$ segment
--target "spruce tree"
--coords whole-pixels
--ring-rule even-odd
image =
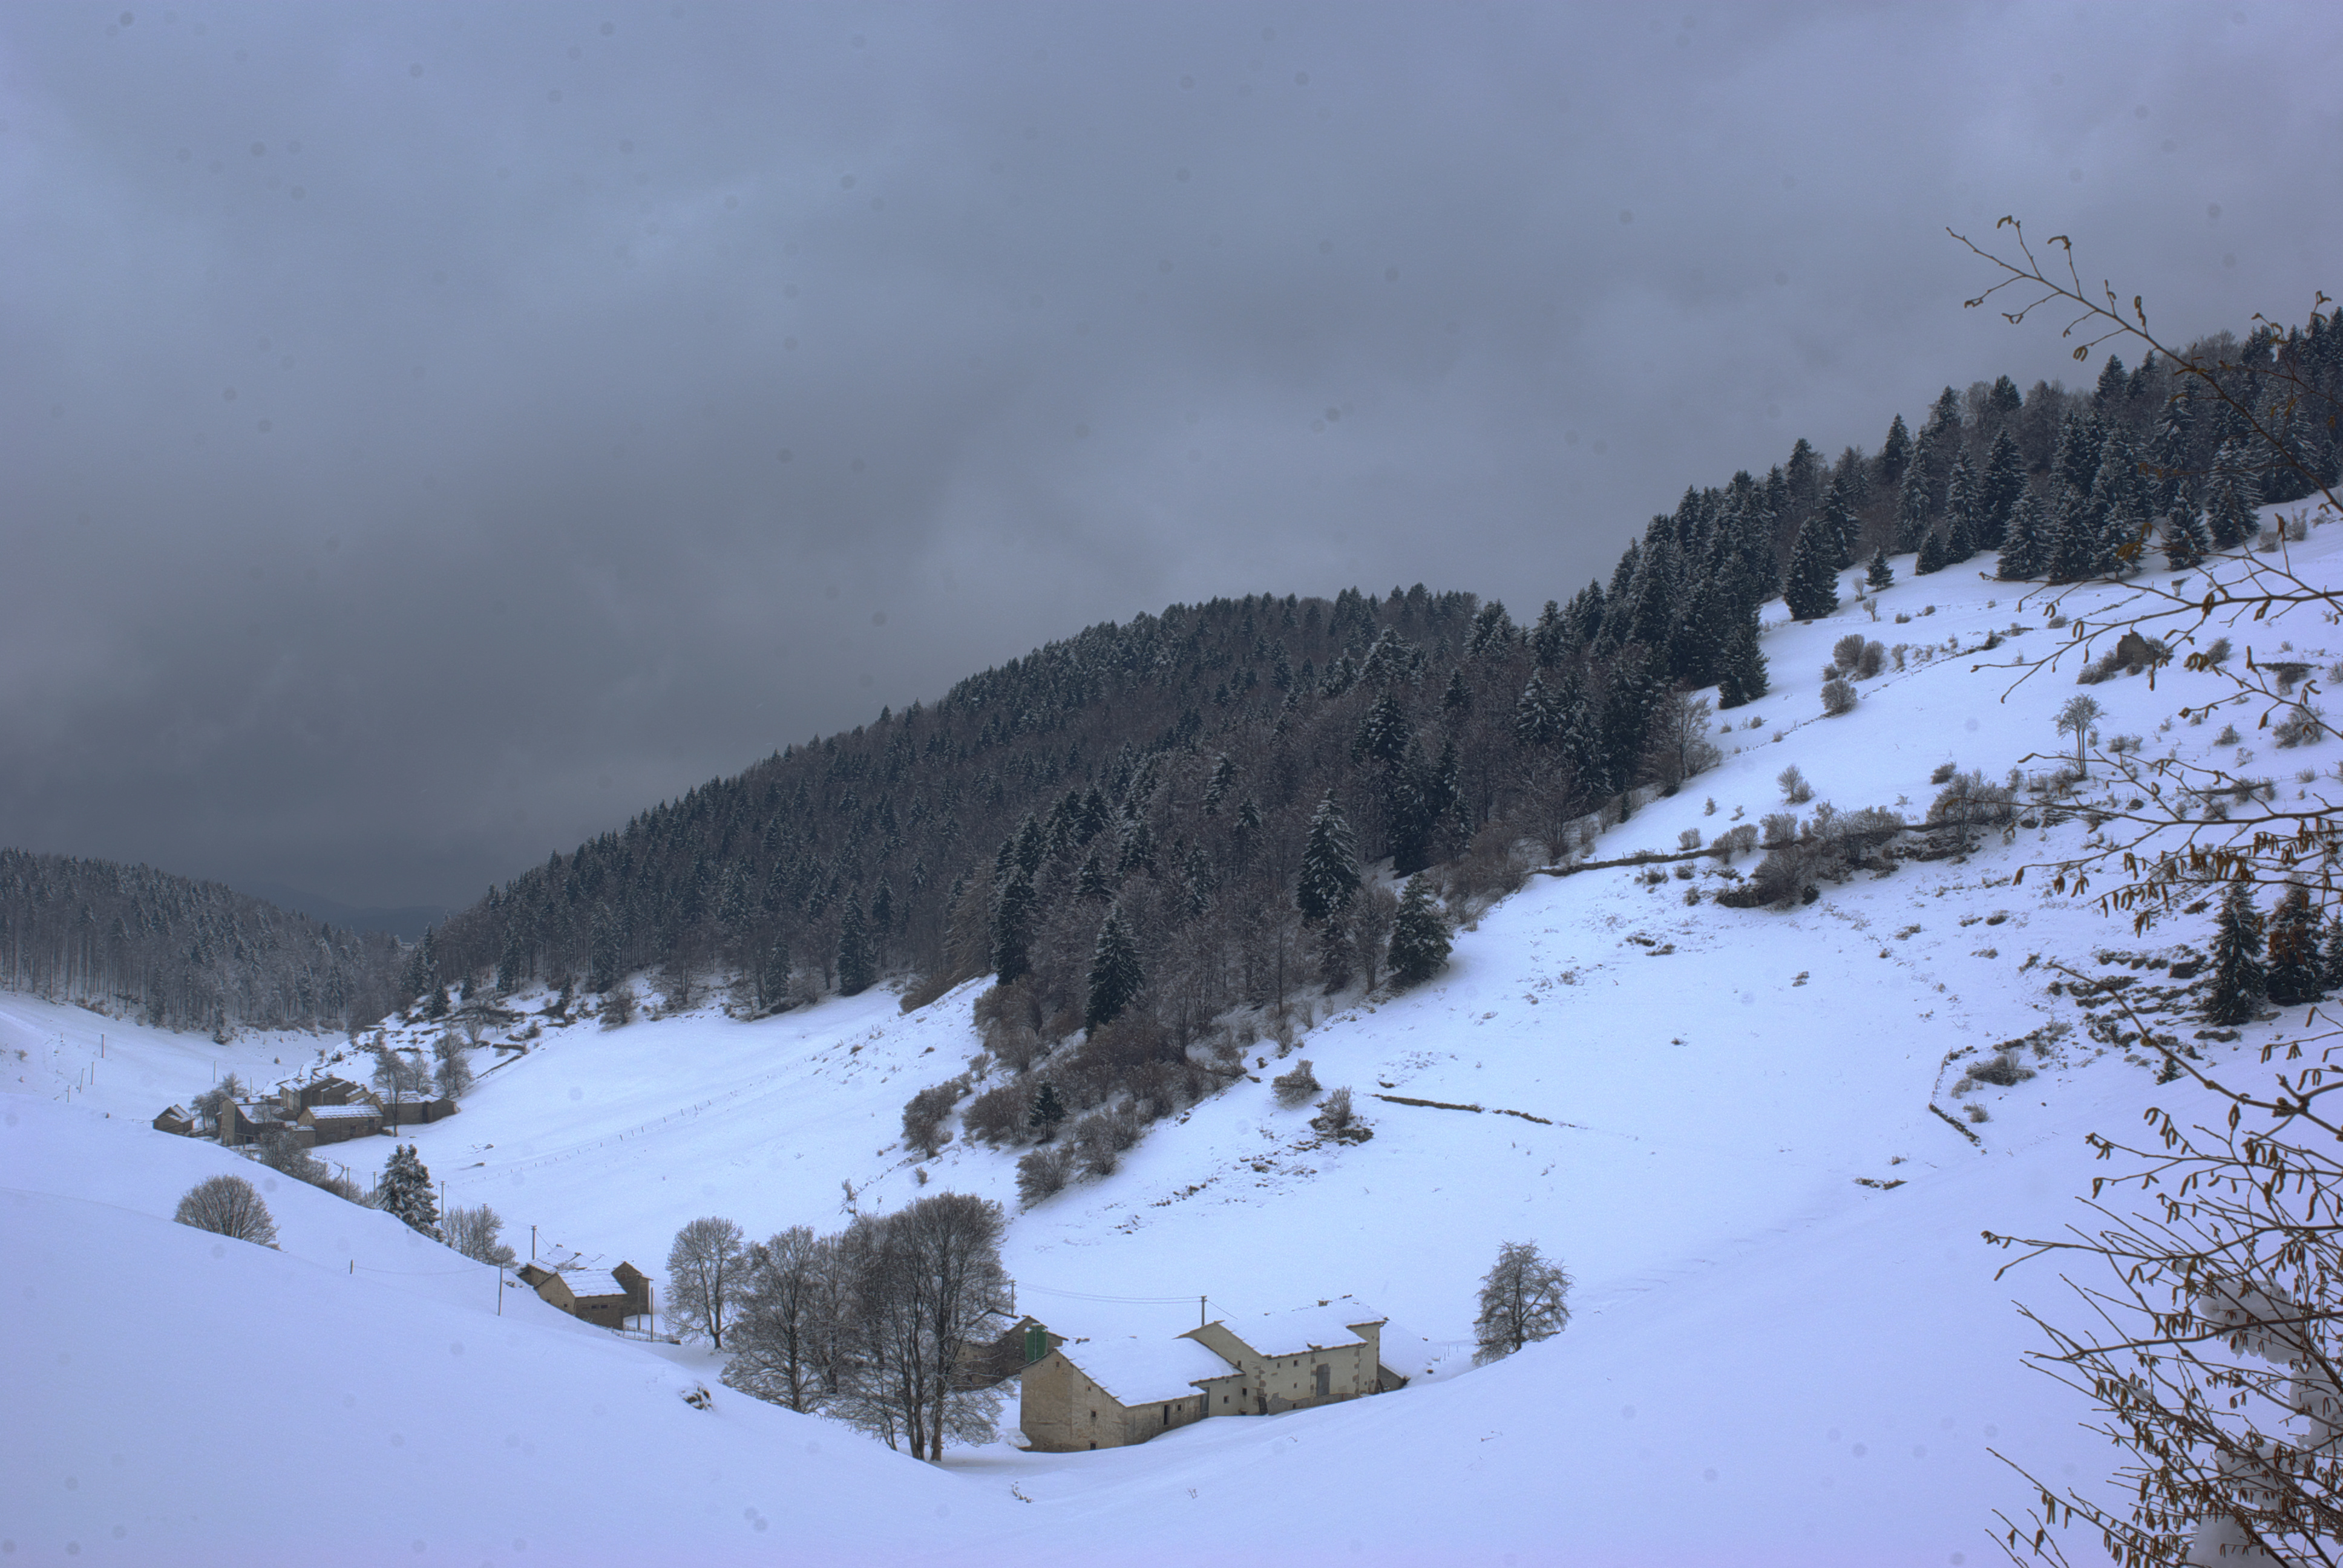
[[[1030,940],[1035,898],[1032,883],[1022,872],[1011,875],[1001,889],[996,901],[990,937],[990,961],[999,984],[1009,985],[1031,970]]]
[[[2175,570],[2187,570],[2201,565],[2211,552],[2212,543],[2210,534],[2203,518],[2193,508],[2174,515],[2167,522],[2163,538],[2163,552],[2168,567]]]
[[[2343,990],[2343,917],[2330,919],[2326,927],[2321,960],[2321,984],[2329,991]]]
[[[1980,516],[1982,504],[1979,482],[1966,448],[1956,454],[1948,481],[1946,511],[1946,565],[1966,562],[1974,553],[1981,528]]]
[[[1912,442],[1907,428],[1899,413],[1894,417],[1878,457],[1878,482],[1884,487],[1894,487],[1901,484],[1910,465]]]
[[[838,989],[841,996],[853,996],[868,989],[877,980],[865,919],[859,898],[849,898],[840,919],[836,969]]]
[[[1947,552],[1942,530],[1931,530],[1921,545],[1914,568],[1916,576],[1933,574],[1943,569],[1947,563]]]
[[[2047,558],[2044,565],[2047,579],[2054,584],[2083,581],[2098,574],[2102,554],[2102,542],[2087,497],[2073,491],[2064,491],[2058,498],[2049,532]]]
[[[2019,581],[2030,580],[2044,574],[2048,551],[2039,496],[2029,487],[2023,490],[2014,506],[2001,547],[1996,575],[2002,580]]]
[[[2016,506],[2026,488],[2026,468],[2022,452],[2006,427],[1996,435],[1980,487],[1980,524],[1976,536],[1979,548],[1996,548],[2002,544]]]
[[[2205,1004],[2205,1017],[2217,1024],[2238,1024],[2253,1020],[2266,991],[2266,976],[2261,958],[2264,943],[2263,919],[2252,903],[2249,883],[2236,880],[2225,893],[2217,925],[2210,987]]]
[[[430,1174],[420,1161],[414,1144],[397,1146],[386,1165],[373,1194],[375,1207],[391,1215],[423,1234],[437,1238],[438,1212]]]
[[[1513,734],[1517,744],[1525,747],[1541,747],[1550,743],[1559,734],[1562,718],[1545,684],[1541,671],[1534,667],[1516,704],[1513,719]]]
[[[2226,551],[2241,548],[2252,538],[2258,528],[2255,508],[2259,497],[2252,477],[2245,472],[2246,463],[2241,446],[2234,441],[2223,443],[2216,456],[2213,472],[2207,487],[2207,520],[2215,548]]]
[[[1895,576],[1884,546],[1876,548],[1866,570],[1866,584],[1874,591],[1883,590],[1894,585]]]
[[[1052,1083],[1044,1081],[1040,1084],[1029,1109],[1027,1126],[1039,1133],[1041,1141],[1048,1142],[1068,1113]]]
[[[1353,834],[1330,788],[1324,794],[1311,820],[1296,890],[1296,906],[1309,920],[1325,920],[1349,908],[1362,882]]]
[[[2326,993],[2320,960],[2317,919],[2308,890],[2297,884],[2288,889],[2270,918],[2268,930],[2268,962],[2265,990],[2269,1000],[2282,1007],[2306,1005],[2322,1000]]]
[[[1389,940],[1389,965],[1394,983],[1403,987],[1418,984],[1431,978],[1447,962],[1452,947],[1446,920],[1434,901],[1429,883],[1420,875],[1411,878],[1403,890]]]
[[[1835,542],[1825,538],[1828,527],[1816,516],[1801,527],[1795,541],[1784,589],[1784,600],[1794,619],[1807,621],[1833,613],[1838,606]]]
[[[1925,465],[1915,461],[1906,467],[1898,495],[1894,542],[1896,553],[1914,553],[1921,548],[1933,521],[1929,482]]]
[[[1089,977],[1084,1028],[1094,1030],[1111,1021],[1131,1005],[1145,983],[1137,946],[1123,920],[1119,907],[1111,910],[1097,936]]]
[[[1855,558],[1854,552],[1859,532],[1859,524],[1835,488],[1825,500],[1819,514],[1828,532],[1832,565],[1835,570],[1852,565]]]
[[[774,1011],[788,999],[792,966],[791,956],[785,935],[777,934],[758,971],[758,995],[760,1010]]]
[[[1767,663],[1761,648],[1757,612],[1754,608],[1737,619],[1728,636],[1720,661],[1718,709],[1734,709],[1754,701],[1766,693],[1769,685]]]

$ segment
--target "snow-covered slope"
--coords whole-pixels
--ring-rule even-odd
[[[1952,859],[1858,876],[1789,913],[1715,906],[1716,879],[1613,869],[1538,879],[1483,916],[1437,982],[1322,1017],[1296,1044],[1324,1084],[1352,1086],[1376,1134],[1363,1145],[1322,1144],[1271,1095],[1275,1047],[1250,1080],[1157,1128],[1109,1180],[1073,1187],[1016,1219],[1008,1250],[1022,1307],[1072,1332],[1176,1332],[1198,1312],[1260,1312],[1349,1292],[1391,1315],[1385,1359],[1417,1381],[1399,1395],[1265,1420],[1204,1422],[1131,1451],[1041,1457],[996,1444],[929,1468],[721,1389],[705,1356],[612,1341],[509,1293],[499,1324],[489,1272],[307,1188],[270,1193],[287,1239],[278,1257],[168,1226],[177,1193],[235,1155],[144,1130],[154,1109],[202,1086],[218,1047],[0,998],[0,1042],[28,1050],[0,1147],[7,1241],[35,1289],[9,1369],[8,1473],[28,1477],[0,1528],[27,1562],[80,1542],[85,1560],[266,1560],[331,1538],[340,1559],[520,1561],[559,1545],[560,1560],[905,1560],[1927,1563],[1988,1560],[1992,1513],[2031,1496],[1993,1448],[2053,1479],[2088,1482],[2110,1462],[2069,1396],[2017,1361],[2034,1343],[2011,1299],[2054,1306],[2063,1290],[2045,1266],[1999,1281],[1981,1229],[2043,1234],[2069,1221],[2096,1167],[2081,1139],[2187,1097],[2101,1042],[2049,965],[2131,975],[2146,994],[2210,917],[2177,917],[2147,938],[2016,871],[2080,848],[2092,828],[2076,819]],[[457,1117],[412,1134],[451,1202],[494,1204],[509,1231],[658,1273],[679,1224],[721,1213],[755,1233],[844,1217],[945,1189],[1015,1201],[1009,1157],[958,1141],[921,1168],[899,1147],[900,1106],[974,1051],[970,987],[908,1017],[879,992],[748,1024],[704,1009],[624,1027],[553,1027],[486,1077]],[[1659,849],[1785,809],[1776,775],[1795,763],[1823,801],[1926,812],[1936,767],[2047,769],[2077,664],[2019,678],[2066,638],[2034,601],[1959,568],[1765,638],[1777,695],[1728,718],[1721,765],[1604,835],[1597,857]],[[2227,688],[2175,667],[2096,685],[2101,736],[2273,776],[2287,793],[2338,760],[2333,744],[2252,757],[2172,714]],[[1575,1319],[1563,1336],[1475,1372],[1466,1344],[1476,1279],[1504,1240],[1534,1240],[1574,1271]],[[1905,648],[1845,717],[1821,718],[1816,672],[1849,630]],[[1952,1093],[1964,1060],[2021,1036],[2046,1043],[2015,1087]],[[2308,617],[2254,636],[2323,668],[2343,644]],[[102,1032],[137,1067],[49,1101]],[[2247,1073],[2273,1023],[2197,1046],[2227,1074]],[[2337,528],[2318,528],[2293,560],[2321,581],[2343,576]],[[2067,617],[2100,615],[2112,592],[2066,593]],[[693,1381],[717,1390],[708,1413],[676,1396]]]

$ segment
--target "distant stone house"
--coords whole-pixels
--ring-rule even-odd
[[[283,1124],[276,1113],[276,1107],[267,1100],[230,1101],[222,1106],[217,1118],[218,1142],[234,1147],[254,1141],[265,1130]]]
[[[515,1272],[546,1302],[579,1319],[607,1328],[623,1328],[629,1317],[649,1316],[652,1310],[649,1278],[623,1261],[610,1271],[558,1270],[538,1263],[522,1264]]]
[[[378,1133],[384,1126],[383,1109],[369,1097],[355,1103],[309,1105],[299,1111],[297,1125],[309,1134],[307,1143],[311,1146],[329,1144]]]
[[[1359,1398],[1404,1386],[1406,1380],[1380,1362],[1380,1334],[1385,1320],[1347,1297],[1302,1309],[1236,1321],[1214,1320],[1176,1337],[1103,1336],[1071,1340],[1031,1318],[1022,1322],[1028,1363],[1021,1377],[1020,1425],[1032,1449],[1043,1452],[1068,1452],[1130,1445],[1207,1417],[1270,1414]]]

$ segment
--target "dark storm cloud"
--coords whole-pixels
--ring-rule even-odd
[[[1958,304],[1984,277],[1942,234],[2016,211],[2147,296],[2177,337],[2301,314],[2338,246],[2337,23],[2313,7],[1544,8],[1210,6],[15,6],[0,13],[0,444],[7,477],[0,604],[0,840],[313,889],[356,904],[458,900],[664,795],[1097,620],[1215,594],[1430,582],[1535,605],[1606,570],[1628,532],[1684,487],[1778,461],[1800,434],[1835,453],[1954,382],[2076,374],[2051,330],[2016,332]]]

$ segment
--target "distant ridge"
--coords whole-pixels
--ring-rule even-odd
[[[277,883],[246,879],[239,882],[237,890],[282,909],[304,914],[323,923],[355,931],[387,933],[411,942],[419,939],[424,930],[442,920],[450,911],[447,906],[353,907],[315,893]]]
[[[378,1017],[390,1007],[403,951],[393,936],[334,926],[215,882],[198,881],[147,867],[0,848],[0,989],[87,1005],[166,1029],[208,1031],[222,1040],[239,1029],[338,1029]]]

